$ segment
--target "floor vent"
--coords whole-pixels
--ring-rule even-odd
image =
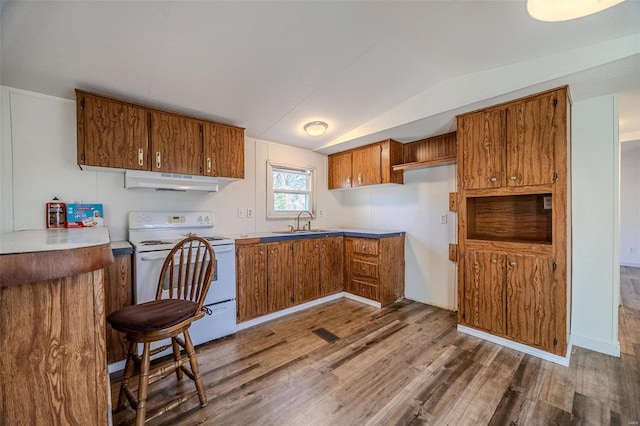
[[[339,337],[330,332],[324,328],[319,328],[315,330],[313,330],[313,334],[314,333],[329,343],[333,343],[334,341],[339,340]]]

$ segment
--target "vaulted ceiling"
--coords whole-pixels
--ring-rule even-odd
[[[546,23],[533,20],[526,12],[525,1],[450,1],[273,2],[269,1],[7,1],[1,2],[0,84],[74,100],[75,87],[134,102],[245,127],[247,136],[329,153],[389,137],[405,142],[455,130],[455,114],[569,83],[574,102],[600,95],[621,93],[621,114],[627,116],[628,134],[640,131],[640,0],[629,0],[595,15],[560,23]],[[311,138],[302,131],[304,123],[320,119],[330,124],[326,135]]]

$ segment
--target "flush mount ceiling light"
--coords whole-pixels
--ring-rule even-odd
[[[527,0],[527,10],[530,16],[538,20],[548,22],[553,22],[564,21],[578,18],[599,12],[620,3],[625,0]]]
[[[323,134],[324,134],[328,127],[327,123],[326,123],[322,121],[313,121],[304,125],[304,129],[307,134],[311,136],[319,136]]]

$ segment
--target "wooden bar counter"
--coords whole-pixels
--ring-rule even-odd
[[[104,425],[108,423],[108,394],[105,343],[105,327],[103,269],[113,262],[108,230],[103,228],[33,230],[0,234],[0,425],[66,425],[71,424]]]

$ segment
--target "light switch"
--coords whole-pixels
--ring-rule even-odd
[[[237,217],[240,218],[244,218],[245,216],[245,209],[243,208],[238,208],[237,211]]]

